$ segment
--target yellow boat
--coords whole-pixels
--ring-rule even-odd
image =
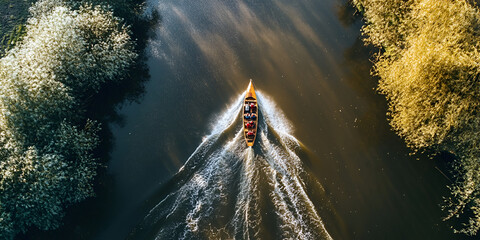
[[[244,135],[247,146],[253,146],[257,135],[258,121],[258,107],[257,98],[254,89],[253,83],[251,79],[247,89],[243,106],[242,105],[243,116],[242,114],[243,119],[243,123]]]

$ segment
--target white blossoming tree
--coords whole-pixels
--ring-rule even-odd
[[[97,6],[85,5],[74,11],[62,0],[45,0],[37,2],[30,10],[32,16],[28,21],[26,34],[22,43],[11,50],[0,61],[0,239],[10,239],[30,226],[34,226],[40,229],[54,229],[58,227],[66,206],[84,199],[93,194],[91,183],[95,175],[97,165],[92,153],[98,142],[96,134],[98,127],[95,122],[83,119],[80,107],[85,98],[97,92],[102,84],[108,81],[113,81],[120,75],[124,73],[136,57],[128,31],[112,13]]]

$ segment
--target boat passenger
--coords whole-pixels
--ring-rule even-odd
[[[246,128],[251,128],[252,126],[248,121],[245,125]]]
[[[253,113],[254,112],[256,111],[256,106],[253,102],[250,104],[250,109],[251,107]]]
[[[252,121],[251,120],[248,124],[252,127],[251,128],[255,127],[255,123]]]
[[[254,120],[258,117],[254,114],[252,114],[250,117],[250,119]]]
[[[254,132],[252,131],[248,131],[247,134],[247,136],[254,136]]]
[[[251,119],[251,117],[250,113],[247,113],[245,116],[246,121],[247,120]]]
[[[250,107],[248,103],[245,105],[245,112],[249,112],[250,111]]]

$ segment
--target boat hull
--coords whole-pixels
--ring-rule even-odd
[[[253,146],[255,142],[257,136],[258,124],[258,104],[257,99],[252,80],[250,80],[245,96],[244,102],[242,108],[243,128],[244,136],[247,146]]]

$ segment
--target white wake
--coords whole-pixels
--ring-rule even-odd
[[[259,135],[253,148],[247,147],[243,138],[241,112],[244,93],[239,96],[216,121],[210,134],[206,136],[175,177],[172,189],[148,212],[143,221],[136,229],[131,238],[139,239],[146,237],[156,239],[284,239],[331,239],[312,201],[307,193],[305,178],[308,174],[304,169],[302,161],[296,152],[301,151],[300,143],[293,135],[292,125],[271,98],[258,91],[259,105]],[[316,184],[319,191],[323,191],[320,184]]]

